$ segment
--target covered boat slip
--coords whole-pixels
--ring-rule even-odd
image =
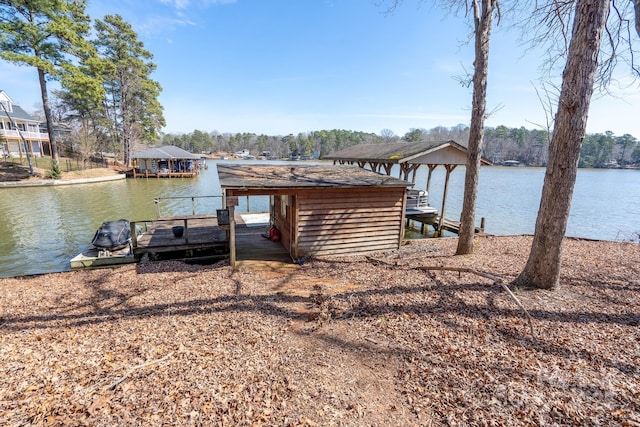
[[[333,160],[334,164],[342,164],[357,165],[361,168],[368,168],[373,171],[391,175],[393,166],[398,164],[399,170],[399,178],[415,183],[416,174],[421,165],[426,165],[428,169],[426,188],[427,193],[430,193],[431,180],[433,171],[442,164],[446,172],[440,213],[435,219],[430,215],[407,213],[406,218],[434,225],[440,234],[443,229],[457,233],[459,225],[456,221],[446,218],[446,201],[450,174],[460,165],[466,165],[467,159],[467,148],[451,139],[446,141],[428,141],[378,144],[360,144],[323,156],[327,160]],[[486,165],[492,164],[487,159],[481,158],[481,164]],[[476,230],[482,232],[481,228]]]
[[[404,229],[403,221],[407,187],[412,185],[405,181],[351,166],[319,165],[259,165],[247,164],[225,165],[217,164],[218,176],[229,209],[232,213],[240,196],[270,196],[271,223],[276,230],[282,244],[294,260],[316,255],[356,254],[382,250],[398,249],[403,239]],[[232,266],[241,255],[235,241],[237,225],[231,220],[230,229],[230,254]]]
[[[133,166],[132,173],[133,177],[147,177],[166,178],[193,177],[199,174],[201,157],[175,146],[163,146],[145,150],[132,154]]]
[[[431,171],[440,165],[453,167],[466,164],[467,148],[452,140],[446,141],[428,141],[378,144],[359,144],[327,155],[323,158],[341,164],[355,164],[362,168],[368,167],[374,171],[391,175],[392,167],[397,164],[400,168],[400,178],[414,182],[417,170],[422,165],[427,165]]]

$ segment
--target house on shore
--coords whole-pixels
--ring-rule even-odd
[[[4,158],[10,157],[15,158],[19,158],[26,157],[28,153],[31,157],[41,157],[45,155],[51,156],[51,148],[48,133],[40,131],[40,121],[35,119],[19,106],[13,103],[13,101],[4,90],[0,90],[0,156]]]
[[[235,264],[235,227],[233,211],[238,202],[238,198],[244,196],[270,196],[270,208],[271,226],[277,230],[279,240],[294,260],[319,255],[359,254],[383,250],[399,249],[404,236],[404,216],[407,187],[413,186],[409,182],[356,167],[331,165],[291,165],[217,164],[218,178],[229,210],[231,262]]]
[[[163,147],[152,148],[138,152],[132,155],[133,166],[132,177],[155,177],[159,178],[190,177],[194,177],[199,174],[200,168],[201,157],[175,146],[161,146]]]

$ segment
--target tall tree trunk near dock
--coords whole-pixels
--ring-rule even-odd
[[[43,104],[43,108],[45,116],[47,131],[48,133],[52,159],[56,162],[60,161],[59,160],[59,155],[54,133],[50,104],[48,96],[47,85],[45,73],[41,68],[37,68]]]
[[[475,213],[481,161],[481,152],[483,143],[484,125],[486,113],[486,103],[489,48],[492,26],[493,14],[498,5],[497,0],[481,0],[481,7],[477,0],[473,0],[472,5],[474,13],[475,53],[473,83],[472,111],[465,177],[464,197],[456,255],[473,254],[473,242],[475,227]]]
[[[532,246],[527,263],[524,269],[513,283],[517,286],[553,289],[559,284],[563,240],[566,230],[577,172],[577,166],[585,133],[590,103],[593,92],[602,35],[606,24],[611,0],[577,0],[575,8],[575,14],[567,61],[563,74],[563,79],[552,139],[549,148],[549,157]]]

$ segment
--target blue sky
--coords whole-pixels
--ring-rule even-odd
[[[95,19],[108,14],[120,14],[132,25],[147,49],[153,53],[157,69],[153,77],[164,88],[160,97],[167,124],[163,132],[181,133],[194,131],[248,132],[282,135],[324,129],[343,129],[379,133],[383,129],[390,129],[402,137],[410,128],[468,125],[470,119],[471,89],[460,86],[455,77],[472,72],[473,45],[467,43],[469,28],[463,17],[449,14],[422,1],[407,0],[391,15],[370,0],[89,0],[89,14]],[[493,111],[485,125],[536,128],[545,122],[545,115],[534,86],[539,86],[540,67],[547,58],[542,52],[525,50],[517,41],[519,34],[506,30],[506,25],[494,31],[490,55],[488,110]],[[613,131],[617,136],[628,132],[640,139],[640,87],[636,84],[624,90],[613,89],[619,96],[594,97],[587,132]],[[41,104],[36,71],[30,68],[13,66],[0,60],[0,87],[27,111],[34,111]],[[621,81],[630,81],[623,73]]]

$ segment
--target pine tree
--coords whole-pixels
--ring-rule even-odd
[[[0,58],[18,65],[31,66],[37,69],[53,160],[58,160],[58,150],[55,138],[47,85],[47,79],[63,79],[76,72],[72,59],[91,54],[91,45],[86,41],[90,28],[90,19],[85,13],[86,0],[0,0]]]
[[[128,23],[119,15],[106,15],[103,20],[97,20],[95,26],[97,39],[96,44],[100,56],[106,64],[103,75],[107,97],[107,107],[109,116],[112,121],[112,136],[122,150],[125,165],[130,166],[130,159],[134,143],[140,140],[157,141],[159,129],[166,124],[158,98],[162,87],[150,77],[157,67],[152,61],[153,55],[145,49],[143,43],[139,41],[136,33]]]

